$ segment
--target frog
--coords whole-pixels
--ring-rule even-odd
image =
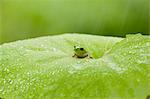
[[[74,55],[71,57],[82,58],[92,58],[89,53],[85,50],[85,48],[77,46],[74,46]]]

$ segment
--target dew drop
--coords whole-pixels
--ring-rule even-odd
[[[68,71],[70,74],[74,74],[76,71],[72,69]]]
[[[2,94],[4,95],[6,93],[3,89]]]
[[[127,52],[130,54],[132,54],[132,51]]]
[[[128,54],[124,53],[122,54],[125,56]]]
[[[9,73],[10,72],[9,69],[5,68],[4,67],[4,72]]]
[[[50,73],[53,75],[56,73],[54,72]]]
[[[9,84],[13,84],[13,82],[10,78],[9,80]]]
[[[27,72],[27,75],[30,75],[30,72]]]
[[[140,82],[140,79],[137,79],[137,82]]]
[[[44,47],[44,45],[42,44],[39,46]]]
[[[52,52],[53,50],[55,53],[56,49],[57,48],[52,48]]]
[[[4,78],[4,84],[6,84],[6,80]]]
[[[4,88],[1,88],[0,91],[1,94],[4,90]]]

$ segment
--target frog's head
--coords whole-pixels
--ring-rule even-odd
[[[84,51],[85,49],[78,46],[74,46],[74,51],[76,52],[80,51]]]
[[[78,46],[74,46],[74,50],[76,54],[80,54],[81,55],[87,53],[87,51],[83,48]]]
[[[82,47],[74,46],[75,55],[79,58],[84,58],[88,56],[88,52],[83,48]]]

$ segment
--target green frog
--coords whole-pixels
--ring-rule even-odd
[[[87,51],[83,48],[78,46],[74,46],[74,53],[73,57],[80,58],[84,58],[89,57],[87,58],[92,58]]]

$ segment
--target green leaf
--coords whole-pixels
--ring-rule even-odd
[[[56,98],[60,99],[65,98],[109,98],[109,99],[116,98],[141,99],[145,99],[150,93],[150,36],[143,36],[139,34],[135,35],[128,35],[127,38],[108,37],[100,36],[95,36],[80,34],[65,34],[63,35],[43,37],[26,40],[19,41],[6,44],[0,45],[0,97],[9,99],[16,98],[36,99],[38,98],[42,99],[47,98]],[[81,46],[87,50],[94,58],[92,59],[86,58],[80,59],[72,57],[74,55],[73,48],[74,45]]]

